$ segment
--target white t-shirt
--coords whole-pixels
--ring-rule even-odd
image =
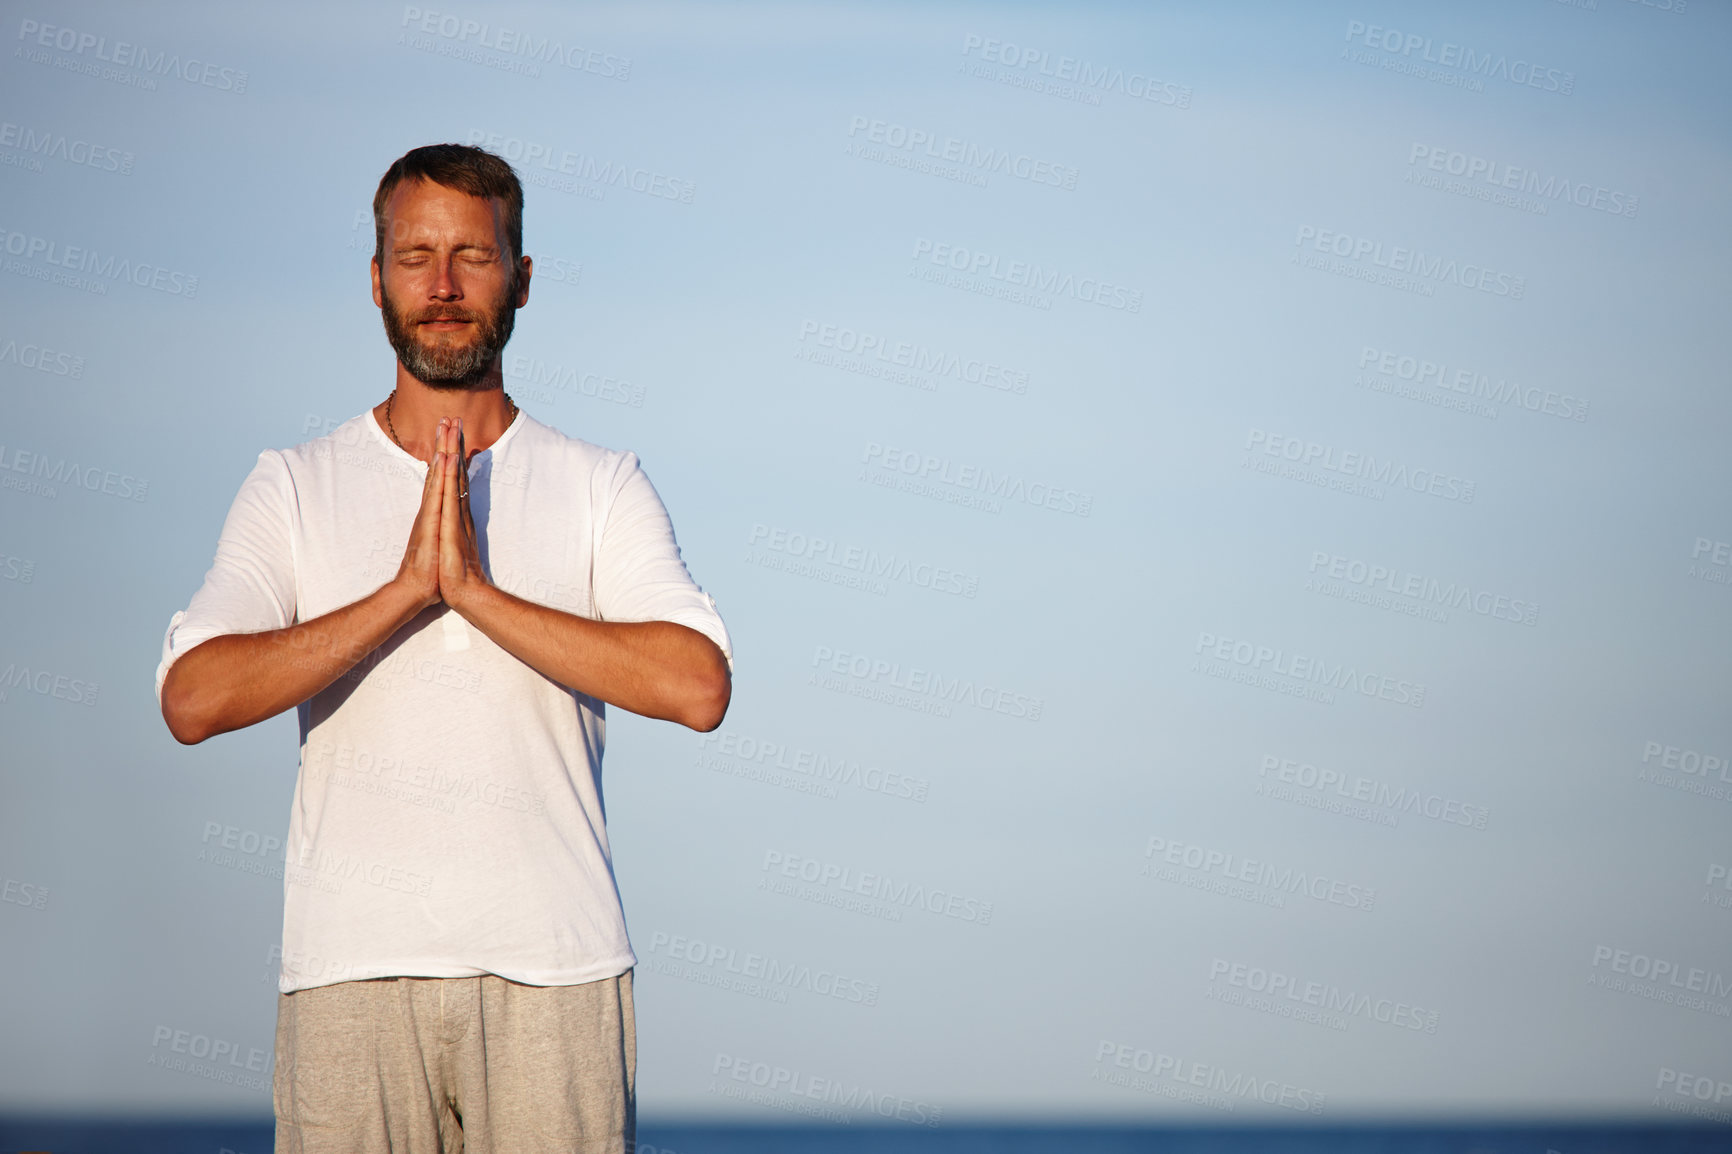
[[[577,984],[618,975],[635,965],[611,864],[601,789],[605,706],[543,676],[441,604],[425,611],[347,673],[299,707],[301,759],[286,842],[284,934],[279,988],[282,992],[379,976],[463,977],[489,973],[532,985]],[[427,467],[388,439],[369,410],[315,441],[262,453],[230,508],[211,568],[187,609],[171,618],[156,676],[157,695],[172,661],[211,636],[281,629],[355,602],[396,575],[419,504]],[[469,462],[470,499],[482,561],[494,585],[523,599],[602,621],[672,620],[708,636],[732,662],[729,638],[713,603],[686,571],[663,504],[632,453],[608,450],[568,436],[520,412],[500,439]]]

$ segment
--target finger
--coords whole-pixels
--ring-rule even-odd
[[[454,422],[456,441],[456,465],[458,481],[457,491],[463,518],[467,519],[469,493],[468,458],[465,434],[462,419],[458,417]]]
[[[435,427],[433,438],[433,452],[429,458],[421,507],[418,512],[415,527],[418,544],[437,547],[438,514],[442,503],[443,477],[444,421]]]
[[[458,441],[458,454],[457,459],[461,482],[459,487],[460,499],[460,513],[465,535],[465,556],[473,555],[475,538],[468,470],[468,456],[466,448],[466,432],[460,417],[456,422]]]
[[[443,469],[444,479],[451,479],[445,495],[448,500],[455,501],[462,487],[462,465],[459,453],[459,445],[456,420],[452,419],[446,424],[444,438]]]
[[[471,552],[464,530],[463,503],[457,488],[461,465],[453,453],[448,459],[451,470],[440,519],[439,548],[439,562],[442,586],[448,587],[454,592],[461,590],[470,575],[469,557]]]
[[[427,504],[428,494],[434,490],[436,482],[437,474],[433,461],[430,457],[428,470],[424,480],[423,507]],[[434,457],[441,447],[439,431],[437,427],[433,439]]]
[[[435,466],[436,460],[443,447],[443,420],[435,428],[432,440],[433,453],[429,457],[426,485],[427,491],[432,491],[438,485],[438,471]]]
[[[435,429],[433,439],[433,450],[428,463],[421,508],[417,516],[417,526],[424,536],[430,528],[436,530],[436,517],[441,502],[443,472],[443,431],[444,425],[443,420]]]
[[[428,467],[429,483],[413,529],[415,547],[419,549],[436,550],[438,542],[437,538],[443,493],[442,480],[444,472],[443,454],[436,451]]]
[[[455,453],[449,453],[444,456],[442,504],[440,512],[440,536],[441,560],[443,565],[448,556],[455,556],[459,547],[460,513],[463,502],[460,493],[461,464]]]
[[[466,562],[478,559],[478,553],[470,495],[467,491],[461,499],[458,517],[461,532],[460,549]]]

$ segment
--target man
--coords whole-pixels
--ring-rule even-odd
[[[504,392],[499,357],[528,295],[533,262],[521,250],[522,188],[507,162],[476,148],[438,144],[413,150],[390,166],[376,193],[372,292],[399,360],[393,394],[324,438],[260,456],[225,520],[214,564],[187,609],[172,616],[156,681],[164,718],[175,738],[189,745],[297,707],[303,748],[288,833],[274,1096],[279,1154],[323,1151],[618,1152],[635,1146],[635,1045],[629,945],[611,866],[600,783],[605,703],[707,732],[719,725],[730,700],[732,653],[723,622],[683,565],[664,506],[634,457],[570,438],[520,412]]]

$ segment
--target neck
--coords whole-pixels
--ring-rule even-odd
[[[493,445],[515,418],[515,408],[506,396],[497,373],[474,389],[435,389],[400,370],[397,390],[374,410],[378,422],[410,455],[425,461],[431,460],[437,423],[442,418],[461,419],[466,453],[470,456]]]

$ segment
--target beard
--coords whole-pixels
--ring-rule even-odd
[[[434,305],[418,310],[399,309],[386,288],[381,283],[382,315],[387,337],[403,367],[418,380],[432,388],[472,389],[483,383],[512,334],[516,310],[509,289],[492,309],[477,311],[457,305]],[[448,331],[423,335],[419,324],[440,320],[466,321],[476,325],[465,343],[462,334]]]

